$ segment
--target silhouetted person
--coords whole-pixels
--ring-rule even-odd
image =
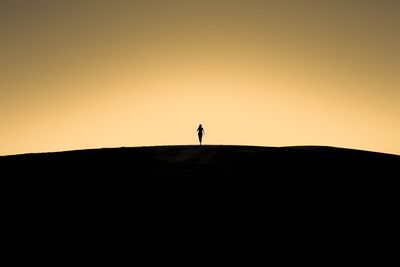
[[[202,141],[202,137],[204,133],[205,135],[205,132],[201,124],[200,124],[197,130],[198,134],[198,136],[200,144],[201,146]]]

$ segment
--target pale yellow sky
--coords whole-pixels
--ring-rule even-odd
[[[400,49],[400,5],[398,1],[384,0],[301,0],[263,1],[259,0],[171,1],[117,1],[91,0],[73,1],[18,0],[0,1],[0,155],[47,151],[108,147],[154,145],[197,144],[196,128],[202,122],[206,132],[204,144],[242,144],[267,146],[322,145],[355,148],[400,154]]]

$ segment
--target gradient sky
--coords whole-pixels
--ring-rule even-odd
[[[0,155],[34,152],[109,147],[197,143],[196,128],[202,122],[206,132],[204,139],[205,144],[241,144],[266,146],[321,145],[346,147],[400,154],[400,0],[281,0],[277,1],[245,0],[183,1],[161,0],[126,1],[80,0],[0,0]]]

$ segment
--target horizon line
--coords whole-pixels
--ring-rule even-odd
[[[102,147],[84,148],[78,149],[60,150],[50,151],[28,152],[13,154],[0,155],[0,157],[20,156],[29,155],[45,154],[60,153],[74,152],[83,151],[98,150],[109,149],[119,149],[142,148],[170,147],[185,147],[194,146],[198,147],[211,146],[221,146],[244,147],[272,148],[329,148],[340,149],[353,150],[367,152],[383,154],[389,155],[400,156],[399,154],[371,150],[367,150],[358,148],[342,147],[326,145],[315,145],[317,144],[309,145],[311,144],[303,145],[272,146],[255,145],[245,144],[201,144],[203,145],[195,144],[166,144],[162,145],[151,145],[129,146]]]

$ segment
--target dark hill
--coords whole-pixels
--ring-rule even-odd
[[[319,212],[340,203],[341,208],[351,213],[362,208],[368,210],[372,208],[380,209],[396,202],[400,165],[400,156],[387,154],[340,148],[311,146],[303,147],[267,147],[210,145],[198,146],[167,146],[99,149],[19,155],[0,157],[0,166],[4,191],[11,192],[10,202],[22,200],[24,205],[42,198],[41,205],[55,205],[51,209],[56,210],[61,206],[69,206],[73,202],[75,209],[85,212],[94,208],[101,209],[105,207],[119,210],[124,213],[134,207],[152,207],[145,209],[150,211],[159,205],[176,206],[188,205],[185,209],[190,209],[194,206],[200,207],[207,203],[208,208],[218,212],[230,208],[252,209],[255,213],[262,212],[267,207],[277,209],[281,212],[285,212],[295,206],[300,212],[305,207],[318,206]],[[11,185],[5,186],[8,181]]]
[[[280,177],[284,176],[309,177],[323,177],[334,175],[338,178],[343,176],[356,175],[395,175],[392,171],[396,171],[400,166],[400,156],[373,152],[340,148],[315,146],[291,147],[224,146],[220,145],[205,145],[203,146],[167,146],[99,149],[70,151],[50,153],[26,154],[0,157],[0,168],[13,170],[11,173],[27,173],[31,175],[36,173],[41,175],[50,174],[59,175],[63,174],[72,175],[102,175],[114,177],[120,176],[139,177],[211,177],[231,178],[240,176],[245,177]]]
[[[142,234],[146,242],[163,240],[162,247],[170,247],[170,240],[176,240],[176,236],[188,238],[196,243],[212,244],[221,237],[227,243],[245,240],[242,244],[259,244],[260,240],[272,240],[271,245],[281,248],[283,243],[289,243],[297,249],[304,247],[305,242],[309,242],[326,251],[326,244],[336,247],[350,246],[346,251],[353,253],[354,240],[367,247],[374,236],[391,236],[394,230],[386,230],[397,210],[400,156],[331,147],[265,147],[208,145],[204,146],[169,146],[101,149],[10,156],[0,157],[0,165],[3,197],[6,209],[11,211],[4,217],[17,227],[16,233],[35,234],[32,242],[43,239],[43,232],[62,243],[71,238],[71,243],[79,245],[82,237],[98,242],[109,236],[118,236],[130,242]],[[183,244],[191,244],[182,239]]]

